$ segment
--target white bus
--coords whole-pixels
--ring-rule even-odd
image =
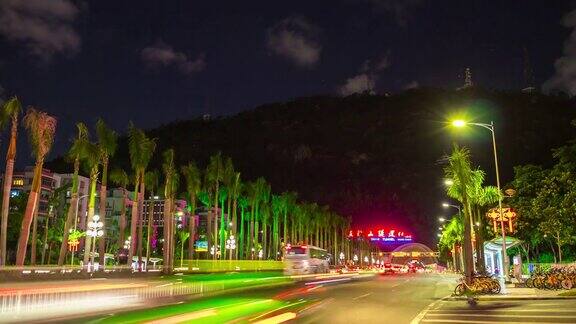
[[[318,247],[307,245],[300,245],[298,246],[289,246],[286,248],[285,259],[285,274],[290,275],[321,273],[326,273],[329,271],[330,255],[327,251]]]

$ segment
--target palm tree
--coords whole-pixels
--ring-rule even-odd
[[[188,245],[188,258],[191,259],[193,258],[195,236],[195,230],[197,225],[195,224],[197,203],[196,197],[200,191],[201,185],[201,175],[199,170],[194,162],[190,162],[181,168],[182,173],[184,176],[186,183],[187,194],[190,200],[190,218],[188,224],[188,230],[190,237]]]
[[[16,266],[23,266],[26,255],[30,229],[31,224],[38,205],[38,200],[41,184],[43,167],[44,161],[52,146],[57,123],[55,118],[44,112],[39,111],[33,108],[29,108],[23,120],[25,128],[28,130],[30,142],[35,160],[34,176],[24,216],[22,222],[21,230],[18,242],[16,261]],[[34,240],[32,244],[36,244]]]
[[[95,214],[97,187],[99,173],[100,157],[100,151],[98,146],[94,143],[88,143],[86,147],[86,154],[83,161],[86,168],[89,172],[90,182],[90,187],[88,195],[88,207],[87,220],[91,221]],[[92,244],[95,244],[96,238],[92,238],[86,237],[84,247],[84,265],[87,265],[91,254]],[[104,262],[104,255],[99,255],[99,258],[102,263]],[[101,219],[105,218],[105,214],[101,215]]]
[[[102,119],[98,119],[96,126],[96,130],[98,141],[98,146],[100,153],[100,161],[102,165],[102,174],[100,192],[99,209],[99,213],[105,229],[106,227],[106,202],[107,192],[108,172],[109,158],[115,154],[117,146],[117,135],[115,131],[107,127]],[[104,236],[100,239],[98,251],[100,256],[105,255],[106,249],[106,231],[104,231]],[[103,256],[100,259],[101,266],[105,266]]]
[[[233,180],[231,184],[230,193],[231,197],[233,201],[232,206],[232,227],[233,233],[231,234],[237,235],[237,217],[238,199],[242,190],[242,183],[240,177],[241,176],[240,172],[235,172]],[[236,259],[238,256],[238,249],[234,251]]]
[[[72,179],[72,188],[71,192],[70,203],[67,214],[66,220],[64,224],[63,239],[61,243],[58,261],[58,266],[62,266],[65,260],[67,251],[68,238],[70,230],[77,217],[78,195],[78,191],[79,185],[78,180],[78,176],[80,165],[80,161],[84,159],[86,155],[86,149],[88,145],[88,131],[86,125],[83,123],[76,123],[78,134],[74,141],[70,150],[68,153],[68,158],[72,160],[74,165],[74,171]]]
[[[450,156],[447,157],[448,161],[448,165],[445,169],[445,174],[448,179],[452,179],[453,183],[447,190],[449,196],[460,201],[463,205],[464,221],[464,240],[463,244],[464,250],[464,271],[467,282],[471,280],[473,271],[473,261],[471,235],[470,187],[473,182],[473,172],[470,163],[470,154],[468,149],[459,148],[456,144]]]
[[[183,267],[183,263],[184,247],[185,242],[190,236],[190,232],[187,232],[183,230],[179,232],[179,236],[181,244],[180,259],[180,267]]]
[[[129,177],[126,172],[122,169],[115,168],[110,173],[110,181],[117,185],[121,187],[123,195],[119,225],[119,234],[118,245],[120,246],[124,243],[125,239],[126,223],[126,211],[127,191],[126,187],[127,187],[130,181]]]
[[[163,253],[163,271],[168,274],[172,272],[173,267],[174,247],[174,232],[173,202],[178,185],[178,173],[175,168],[174,157],[174,149],[170,149],[163,152],[164,161],[163,166],[163,170],[165,177],[165,184],[164,197],[165,195],[163,222],[164,226],[163,233],[164,238]]]
[[[281,195],[283,202],[284,200],[283,207],[284,207],[283,212],[283,243],[286,245],[288,242],[288,214],[290,209],[291,211],[293,207],[296,203],[296,199],[297,195],[295,192],[285,192]]]
[[[148,264],[150,256],[151,241],[152,227],[152,223],[154,222],[155,206],[155,192],[158,188],[159,184],[159,174],[157,170],[154,170],[146,172],[144,179],[146,186],[150,192],[151,199],[148,209],[147,207],[148,213],[147,227],[146,254],[146,264]]]
[[[6,264],[6,253],[7,231],[9,212],[9,204],[15,157],[16,157],[17,145],[18,118],[22,110],[21,105],[17,97],[14,97],[4,103],[0,116],[0,127],[3,128],[10,122],[11,126],[10,140],[8,150],[6,156],[6,166],[4,178],[1,218],[0,243],[0,268]]]
[[[245,216],[246,210],[248,206],[248,199],[243,196],[239,196],[238,200],[238,204],[240,208],[240,226],[238,250],[238,254],[240,258],[248,258],[247,251],[249,251],[248,240],[246,239],[245,226]],[[245,254],[246,251],[246,256]]]
[[[220,152],[210,157],[210,160],[206,170],[206,183],[209,188],[208,188],[213,194],[213,206],[212,211],[208,211],[208,215],[209,219],[213,219],[214,227],[212,234],[208,236],[212,237],[213,246],[218,246],[218,224],[217,220],[219,199],[220,183],[222,181],[223,173],[223,169],[221,153]],[[213,259],[216,259],[217,253],[213,253]],[[212,231],[210,228],[208,232]]]
[[[146,169],[154,152],[156,147],[156,143],[154,139],[149,139],[143,131],[136,128],[130,121],[128,132],[129,153],[132,167],[134,171],[134,196],[131,214],[131,222],[130,231],[132,240],[128,255],[128,262],[131,263],[137,247],[140,252],[138,266],[141,270],[141,258],[142,236],[137,236],[137,226],[142,225],[141,216],[139,212],[139,206],[144,193],[138,191],[144,188],[142,183]],[[139,234],[142,234],[140,230]]]

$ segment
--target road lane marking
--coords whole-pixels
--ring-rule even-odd
[[[419,313],[417,315],[410,323],[411,324],[416,324],[420,323],[425,316],[426,316],[427,312],[438,304],[442,302],[443,302],[443,300],[451,296],[452,295],[448,295],[430,304]]]
[[[474,314],[452,313],[444,313],[434,314],[430,313],[425,316],[451,316],[460,317],[464,316],[465,317],[504,317],[527,318],[560,318],[558,319],[567,318],[576,318],[576,316],[572,315],[529,315],[507,314],[488,314],[484,313],[480,314]]]
[[[465,312],[471,312],[478,313],[479,311],[502,312],[512,312],[510,313],[517,312],[576,312],[576,309],[559,309],[557,308],[553,309],[547,308],[547,309],[542,308],[540,309],[488,309],[484,310],[474,309],[438,309],[430,310],[431,313],[440,313],[448,311],[448,312],[452,311]]]
[[[340,279],[335,279],[319,281],[311,282],[306,282],[305,285],[315,285],[329,283],[345,281],[349,281],[352,279],[350,278],[344,278]]]
[[[209,310],[200,311],[181,315],[164,318],[147,322],[147,324],[176,324],[185,322],[205,317],[213,316],[218,313],[213,309],[207,309]]]
[[[425,323],[439,323],[437,322],[444,323],[460,323],[479,324],[493,324],[498,322],[492,321],[485,321],[465,320],[461,320],[435,319],[431,319],[429,320],[423,320],[420,322]],[[526,324],[526,322],[505,322],[508,324]],[[538,322],[536,323],[543,324],[559,324],[556,322]]]
[[[286,308],[291,307],[307,302],[307,300],[302,300],[297,302],[282,306],[272,310],[253,318],[249,319],[250,322],[253,321],[257,320],[270,314],[279,310]]]
[[[358,299],[366,297],[372,294],[373,293],[368,293],[366,294],[365,294],[352,298],[354,300],[358,300]]]
[[[256,322],[254,323],[257,324],[276,324],[285,322],[290,320],[295,319],[297,314],[293,312],[288,312],[286,313],[280,314],[276,316],[269,318]]]

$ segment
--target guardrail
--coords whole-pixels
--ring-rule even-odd
[[[0,292],[0,323],[5,315],[10,315],[17,316],[21,314],[41,313],[47,311],[54,311],[60,309],[68,309],[71,307],[78,309],[85,307],[94,308],[136,303],[140,301],[153,299],[186,295],[202,294],[225,289],[224,283],[198,282],[192,282],[190,283],[168,283],[163,285],[127,288],[116,288],[97,290],[65,291],[66,290],[46,291],[42,290],[38,291],[28,291]]]

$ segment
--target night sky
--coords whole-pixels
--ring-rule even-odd
[[[203,114],[228,115],[266,103],[317,94],[347,94],[368,89],[377,93],[398,92],[406,88],[422,86],[455,87],[461,84],[464,67],[471,67],[475,83],[488,88],[517,89],[523,86],[524,52],[526,48],[537,85],[541,85],[555,75],[554,61],[571,51],[563,47],[574,25],[567,16],[575,7],[574,1],[441,1],[397,0],[267,1],[140,1],[0,0],[0,84],[4,90],[4,96],[19,95],[25,105],[33,105],[57,116],[60,122],[54,156],[63,153],[74,133],[74,123],[80,120],[92,125],[99,115],[120,132],[124,131],[129,120],[133,120],[138,126],[148,128],[179,119],[189,119]],[[569,86],[565,81],[571,77],[558,73],[554,82]],[[19,154],[21,165],[28,155]]]

